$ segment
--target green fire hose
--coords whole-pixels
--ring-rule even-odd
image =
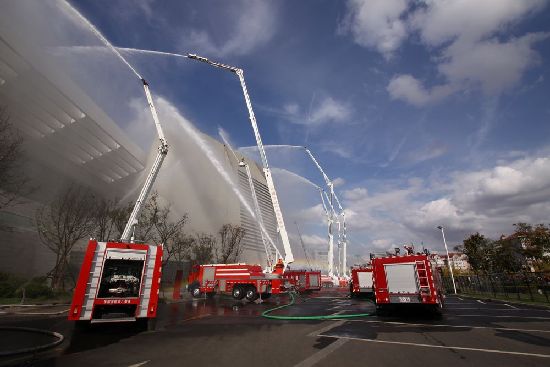
[[[305,316],[285,316],[269,315],[274,311],[289,307],[295,304],[295,300],[294,293],[290,292],[291,301],[284,305],[269,309],[263,312],[261,316],[269,319],[282,320],[322,320],[341,319],[363,317],[372,316],[375,314],[371,313],[345,314],[346,315],[327,315]]]

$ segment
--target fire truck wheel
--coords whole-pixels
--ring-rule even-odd
[[[193,289],[192,287],[191,293],[194,298],[199,298],[203,295],[202,294],[199,288],[198,287],[194,287]]]
[[[251,286],[252,287],[248,287],[246,291],[246,299],[251,302],[256,300],[259,297],[258,292],[257,292],[255,287]]]
[[[232,295],[234,299],[240,300],[245,297],[245,293],[242,287],[240,286],[234,286],[232,291]]]

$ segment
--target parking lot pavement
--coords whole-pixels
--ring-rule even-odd
[[[348,366],[359,365],[358,359],[364,361],[376,355],[376,365],[391,366],[396,365],[419,366],[439,362],[449,366],[470,366],[474,365],[493,366],[546,366],[550,364],[550,312],[545,309],[539,309],[526,306],[519,307],[473,299],[463,299],[450,295],[442,318],[419,318],[416,314],[402,313],[388,317],[380,317],[362,320],[350,320],[318,334],[319,338],[330,338],[342,342],[342,346],[318,363],[319,366],[328,366],[349,355],[355,355],[357,359],[349,361]]]
[[[288,302],[287,296],[273,298],[261,304],[251,304],[226,297],[194,300],[164,305],[159,309],[157,328],[154,332],[141,332],[126,325],[96,325],[89,331],[82,333],[69,332],[63,351],[48,361],[36,361],[33,365],[80,366],[161,366],[183,364],[233,366],[237,363],[259,363],[263,366],[356,366],[368,364],[378,366],[424,366],[428,363],[440,362],[446,366],[546,366],[550,364],[550,311],[526,306],[514,308],[501,303],[494,303],[450,296],[442,317],[414,312],[402,312],[382,317],[375,316],[325,321],[289,321],[271,320],[260,317],[263,311]],[[341,315],[353,313],[368,313],[374,311],[373,303],[365,300],[349,299],[344,291],[324,290],[308,296],[298,298],[293,306],[274,312],[278,315],[298,316],[313,315]],[[53,326],[67,329],[68,322],[57,318]]]

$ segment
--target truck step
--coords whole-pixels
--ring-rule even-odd
[[[135,322],[137,318],[133,317],[126,317],[124,318],[117,318],[97,319],[92,319],[91,321],[92,325],[94,323],[108,323],[127,322]]]

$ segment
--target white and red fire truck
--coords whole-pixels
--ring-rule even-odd
[[[145,93],[160,141],[156,158],[148,175],[128,220],[120,240],[116,242],[103,242],[90,239],[74,292],[69,314],[69,320],[79,321],[83,323],[129,321],[146,321],[145,325],[152,326],[149,322],[156,317],[160,281],[163,245],[150,245],[135,243],[133,234],[137,221],[165,157],[168,151],[168,146],[154,106],[147,82],[141,79]],[[117,50],[108,45],[122,59],[126,62]]]
[[[322,285],[321,280],[321,272],[317,270],[292,270],[286,269],[282,275],[282,278],[289,282],[298,292],[302,293],[304,292],[317,291],[321,290]]]
[[[363,296],[371,298],[374,298],[373,281],[373,270],[371,266],[361,266],[357,267],[353,267],[351,270],[351,277],[349,285],[350,287],[350,296],[352,297]]]
[[[234,264],[221,264],[193,265],[188,277],[188,284],[187,289],[193,297],[198,298],[204,296],[212,296],[219,293],[232,295],[235,299],[240,300],[244,298],[252,302],[259,298],[266,299],[272,295],[281,293],[284,289],[283,279],[281,278],[282,266],[282,262],[277,265],[274,273],[264,273],[260,265],[251,265],[242,263]]]
[[[99,242],[90,239],[80,272],[69,312],[69,320],[80,321],[102,322],[147,320],[156,317],[161,272],[162,256],[162,246],[113,242]]]
[[[430,261],[428,255],[424,254],[410,254],[381,257],[374,257],[372,260],[372,268],[375,302],[378,309],[385,309],[389,306],[408,305],[412,304],[430,307],[437,311],[443,307],[444,297],[440,275]]]

